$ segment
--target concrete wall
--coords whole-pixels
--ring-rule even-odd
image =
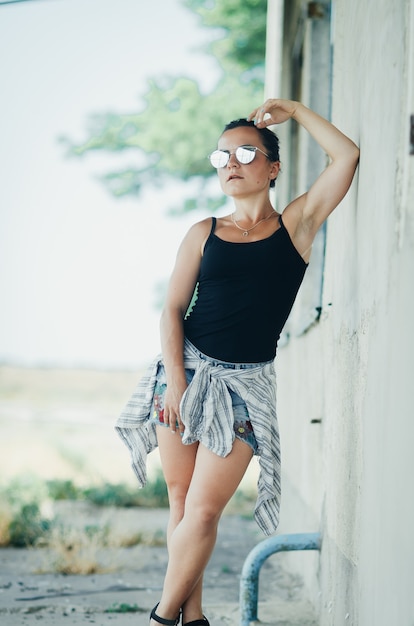
[[[290,532],[322,529],[323,547],[320,559],[306,554],[291,554],[286,560],[304,575],[312,598],[319,607],[321,625],[414,626],[414,497],[414,409],[411,389],[414,381],[414,155],[409,155],[409,118],[414,112],[414,3],[402,0],[336,0],[331,25],[333,49],[331,96],[331,120],[361,146],[361,160],[357,176],[347,197],[328,220],[320,320],[301,336],[293,336],[278,354],[278,412],[280,417],[284,468],[281,531]],[[283,38],[283,75],[292,70],[289,54],[305,4],[299,1],[285,3]],[[291,97],[289,79],[282,77],[282,96]],[[268,58],[268,66],[281,60]]]

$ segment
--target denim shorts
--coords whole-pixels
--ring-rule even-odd
[[[235,437],[246,443],[252,448],[253,454],[257,454],[258,447],[256,439],[250,419],[247,407],[242,398],[229,389],[233,409],[234,421],[233,425]],[[153,422],[168,427],[164,422],[164,398],[167,385],[164,366],[160,365],[158,369],[150,420]],[[239,369],[248,369],[264,365],[263,363],[231,363],[212,358],[200,352],[193,346],[200,358],[208,361],[214,366],[220,366],[224,368]],[[185,369],[187,382],[189,384],[194,376],[195,370],[191,369]]]

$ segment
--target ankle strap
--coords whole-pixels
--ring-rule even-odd
[[[150,618],[164,626],[177,626],[178,623],[180,618],[180,614],[176,619],[171,620],[167,619],[161,617],[156,614],[156,610],[158,606],[159,602],[152,610],[151,613]]]

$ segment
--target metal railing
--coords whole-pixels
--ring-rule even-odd
[[[246,558],[243,565],[240,583],[240,626],[249,626],[250,623],[258,620],[258,597],[259,577],[260,569],[266,559],[274,553],[285,551],[312,550],[320,550],[321,546],[321,533],[300,533],[298,534],[284,534],[268,538],[260,542],[252,549]]]

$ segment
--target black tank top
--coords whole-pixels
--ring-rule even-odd
[[[214,358],[235,363],[256,363],[270,360],[275,357],[278,339],[292,307],[306,270],[307,265],[294,246],[280,216],[280,228],[267,238],[259,241],[247,243],[236,243],[224,241],[215,235],[216,218],[212,217],[212,229],[205,245],[198,280],[198,296],[194,306],[184,321],[184,335],[203,353]]]

